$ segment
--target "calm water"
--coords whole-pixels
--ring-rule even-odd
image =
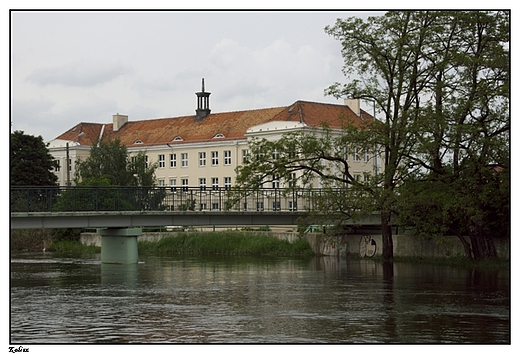
[[[117,265],[101,264],[98,255],[91,258],[66,258],[41,253],[11,255],[11,343],[222,343],[510,343],[510,287],[509,272],[484,273],[442,266],[395,264],[392,269],[370,261],[337,259],[326,257],[303,260],[288,258],[212,257],[140,257],[139,265]]]

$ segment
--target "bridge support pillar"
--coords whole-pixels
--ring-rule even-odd
[[[97,233],[101,236],[101,263],[108,263],[133,264],[138,263],[138,257],[137,236],[142,235],[142,228],[105,228],[103,229],[97,229]]]

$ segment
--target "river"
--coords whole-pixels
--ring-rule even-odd
[[[140,256],[139,264],[131,265],[101,264],[99,255],[80,257],[64,257],[49,253],[22,253],[11,255],[10,344],[145,343],[420,343],[510,343],[510,280],[508,271],[484,272],[445,266],[396,263],[390,268],[369,260],[351,260],[328,257],[315,257],[310,259],[200,256]]]

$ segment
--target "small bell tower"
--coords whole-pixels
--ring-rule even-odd
[[[210,114],[211,110],[209,108],[209,100],[210,92],[205,92],[204,82],[204,78],[202,78],[202,91],[196,93],[197,97],[197,103],[196,116],[195,121],[199,121],[206,117],[206,116]]]

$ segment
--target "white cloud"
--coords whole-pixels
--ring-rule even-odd
[[[123,66],[119,63],[112,63],[100,61],[82,61],[80,62],[72,62],[62,66],[38,68],[33,71],[27,78],[28,82],[37,84],[41,86],[52,85],[76,86],[85,87],[98,85],[106,83],[119,77],[124,74],[130,74],[132,70],[128,67]]]

